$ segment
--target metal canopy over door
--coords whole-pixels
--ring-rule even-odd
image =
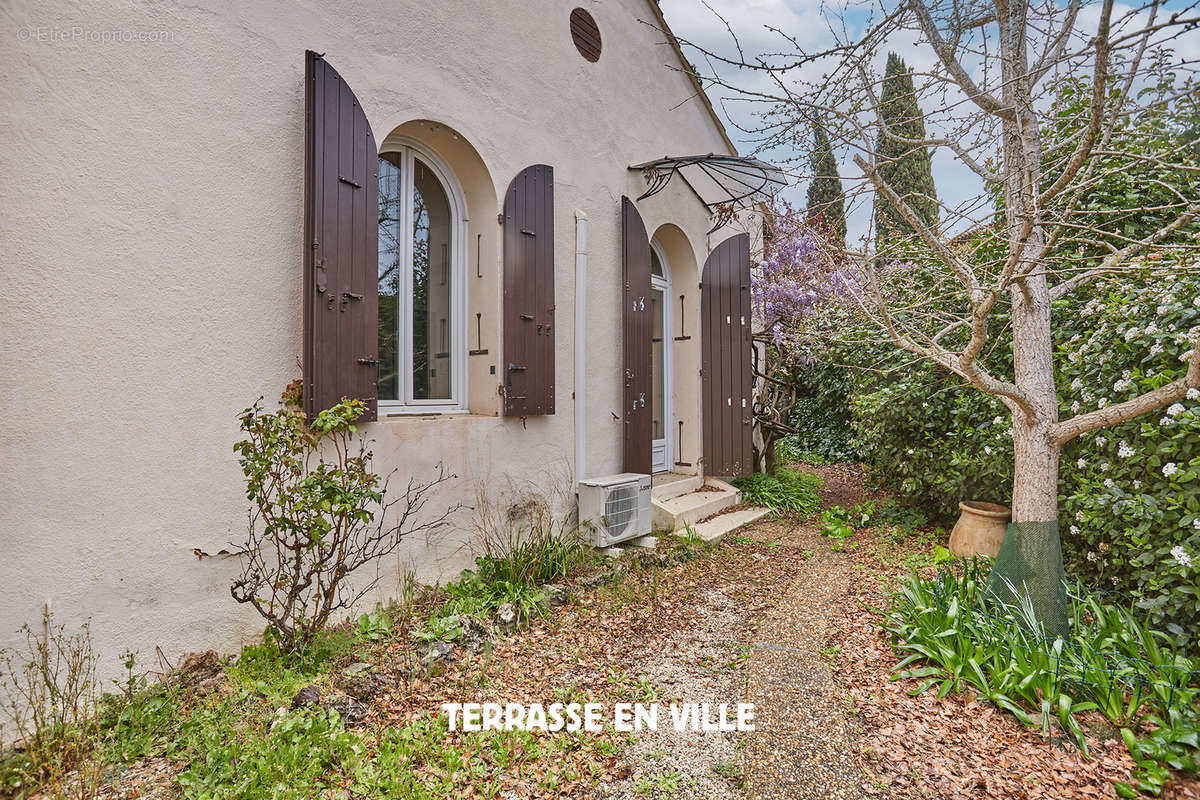
[[[703,271],[701,293],[703,434],[704,472],[709,475],[730,476],[749,475],[752,470],[752,404],[750,274],[749,235],[740,234],[722,242],[708,257]]]
[[[622,319],[624,406],[623,468],[625,472],[648,474],[652,471],[652,421],[653,417],[652,354],[651,249],[645,225],[633,202],[623,196],[622,201],[622,254],[623,272]]]
[[[306,128],[304,256],[304,339],[303,346],[304,408],[310,418],[347,397],[364,401],[367,409],[359,421],[376,420],[378,365],[378,154],[373,134],[362,109],[350,87],[320,55],[306,51]]]

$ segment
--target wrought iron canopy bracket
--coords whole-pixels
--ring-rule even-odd
[[[637,199],[642,200],[661,192],[677,173],[710,214],[716,213],[719,218],[714,230],[726,223],[731,215],[722,211],[770,200],[778,190],[787,185],[787,180],[781,168],[756,158],[745,156],[711,154],[676,157],[669,156],[630,166],[629,169],[642,171],[648,187]],[[693,180],[704,180],[703,193]],[[685,170],[691,171],[695,178],[690,180]]]

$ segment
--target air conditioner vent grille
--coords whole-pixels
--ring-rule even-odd
[[[586,479],[580,482],[578,492],[580,522],[594,534],[593,543],[601,547],[649,534],[651,526],[651,478],[647,474],[623,473],[599,478]]]
[[[617,540],[621,538],[634,519],[638,509],[638,491],[636,485],[626,485],[609,489],[605,498],[603,523],[611,540]]]

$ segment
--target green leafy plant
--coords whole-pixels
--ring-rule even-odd
[[[393,619],[388,610],[381,605],[377,605],[374,610],[362,614],[354,621],[353,632],[357,642],[380,641],[387,638],[391,635],[393,627]]]
[[[743,502],[766,507],[777,513],[799,516],[806,516],[819,508],[820,502],[817,492],[822,482],[817,476],[780,466],[774,475],[759,473],[733,480],[733,485],[740,490]]]
[[[424,627],[414,632],[414,636],[423,641],[429,642],[438,641],[454,641],[460,638],[462,634],[462,625],[457,615],[435,615],[429,618]]]
[[[927,580],[913,574],[896,588],[883,625],[892,635],[894,648],[902,657],[896,668],[896,677],[920,680],[914,694],[936,687],[939,697],[968,686],[1024,723],[1048,735],[1051,718],[1073,737],[1084,754],[1088,752],[1086,737],[1076,716],[1087,711],[1099,711],[1113,724],[1129,728],[1126,740],[1138,765],[1142,791],[1161,790],[1163,775],[1154,764],[1195,772],[1194,748],[1200,680],[1197,665],[1169,645],[1169,639],[1151,629],[1131,609],[1107,603],[1076,585],[1069,586],[1071,642],[1047,635],[1027,601],[1019,606],[1006,605],[986,591],[988,561],[972,558]],[[1144,739],[1133,735],[1135,727],[1148,731]]]
[[[821,535],[837,540],[842,540],[852,538],[855,532],[852,522],[852,515],[850,511],[839,506],[821,511],[822,527],[820,531]]]
[[[1133,776],[1137,791],[1158,796],[1170,781],[1168,768],[1193,775],[1200,774],[1200,714],[1186,715],[1176,708],[1171,708],[1166,715],[1150,715],[1147,719],[1154,728],[1139,738],[1130,728],[1121,728],[1121,736],[1136,764]],[[1127,783],[1117,783],[1114,788],[1124,797],[1135,797],[1134,786]]]
[[[491,562],[485,557],[477,558],[478,571],[464,570],[458,581],[448,584],[442,589],[451,596],[438,612],[441,616],[463,614],[480,617],[491,615],[503,604],[508,603],[514,607],[518,620],[521,624],[545,610],[545,591],[538,586],[519,580],[497,579],[487,565]]]
[[[391,554],[407,536],[418,533],[430,534],[444,528],[455,507],[435,516],[423,513],[433,490],[450,477],[440,465],[430,482],[409,481],[400,498],[387,499],[388,481],[371,471],[372,453],[353,425],[365,408],[360,400],[344,400],[307,421],[302,408],[302,383],[296,380],[283,392],[277,412],[265,412],[260,401],[243,411],[239,420],[244,438],[235,445],[251,504],[248,536],[241,548],[242,570],[231,586],[233,600],[250,605],[267,621],[271,634],[288,650],[301,648],[326,626],[334,612],[350,608],[374,586],[374,580],[353,588],[347,580],[358,568]]]
[[[194,759],[178,779],[187,796],[197,798],[256,798],[276,796],[296,797],[315,796],[323,790],[338,786],[361,760],[362,746],[357,736],[345,730],[338,712],[326,709],[302,709],[282,715],[264,731],[253,734],[221,731],[213,724],[193,731],[204,757]],[[286,793],[280,794],[280,787],[287,787]]]

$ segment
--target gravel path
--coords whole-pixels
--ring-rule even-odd
[[[779,605],[768,613],[759,630],[748,668],[747,699],[756,705],[756,730],[748,736],[744,754],[749,796],[755,800],[836,798],[843,800],[862,797],[863,771],[855,764],[855,750],[843,710],[843,692],[833,678],[824,648],[832,600],[852,578],[846,558],[829,551],[828,540],[803,542],[814,552],[793,582],[781,594]]]
[[[821,537],[813,524],[800,526],[764,521],[740,531],[739,535],[767,543],[772,555],[754,555],[762,561],[786,555],[795,562],[775,584],[750,588],[733,583],[713,585],[695,597],[696,623],[687,630],[663,637],[654,654],[637,667],[636,673],[659,691],[661,702],[754,703],[754,733],[676,732],[668,723],[655,732],[641,732],[625,757],[630,773],[601,792],[603,797],[625,800],[649,797],[676,800],[840,800],[876,796],[855,757],[857,750],[844,708],[845,694],[829,667],[833,654],[825,649],[832,608],[856,578],[849,554],[830,552],[830,540]]]
[[[697,623],[690,629],[665,639],[647,662],[639,666],[638,674],[660,692],[662,702],[706,702],[712,705],[745,702],[743,677],[737,667],[743,663],[750,634],[744,604],[737,597],[745,587],[733,583],[704,590],[696,599]],[[740,800],[745,797],[736,745],[738,733],[726,732],[675,731],[666,708],[659,707],[660,721],[657,731],[642,731],[625,757],[631,768],[628,777],[607,787],[602,796],[623,800],[669,797],[673,800]]]

